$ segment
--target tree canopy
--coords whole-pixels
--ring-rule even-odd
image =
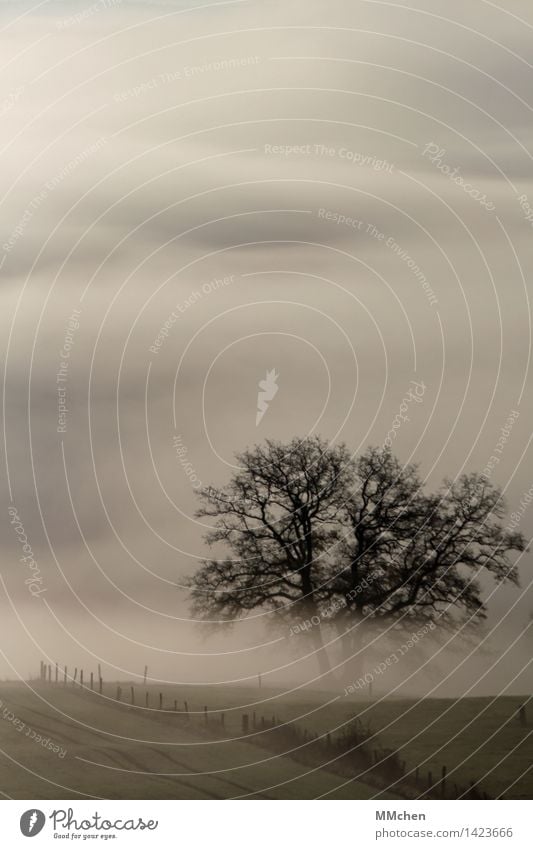
[[[224,488],[206,488],[199,493],[203,504],[197,514],[214,521],[205,541],[224,555],[205,560],[189,580],[194,615],[212,622],[231,622],[260,610],[287,624],[303,619],[314,622],[308,633],[311,648],[316,654],[321,674],[327,672],[330,662],[323,635],[331,631],[337,635],[329,643],[341,646],[345,663],[359,650],[369,632],[412,627],[433,622],[448,629],[469,622],[479,622],[487,615],[480,580],[484,572],[499,582],[519,580],[512,556],[527,546],[522,534],[504,528],[505,505],[499,490],[479,474],[466,474],[453,481],[445,480],[437,492],[426,494],[415,465],[403,466],[390,450],[372,447],[354,460],[345,445],[332,446],[317,435],[285,444],[272,440],[236,456],[240,468]]]

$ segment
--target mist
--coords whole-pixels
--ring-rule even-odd
[[[304,640],[272,627],[263,611],[216,631],[193,620],[184,581],[210,553],[204,539],[210,524],[197,516],[199,487],[225,485],[236,468],[235,454],[262,441],[316,433],[359,454],[366,446],[383,444],[412,381],[424,384],[424,397],[395,434],[393,450],[403,463],[417,462],[429,491],[467,471],[490,469],[490,480],[503,489],[511,515],[531,487],[531,227],[526,204],[533,199],[531,168],[530,27],[516,24],[530,9],[522,0],[506,4],[507,13],[477,0],[453,11],[460,29],[446,22],[448,4],[436,1],[426,15],[395,4],[352,2],[138,2],[76,3],[0,5],[2,205],[0,316],[4,391],[1,677],[15,679],[39,675],[39,662],[102,670],[106,681],[149,679],[169,683],[235,684],[290,687],[324,687]],[[404,695],[516,694],[531,690],[531,555],[520,557],[520,587],[484,582],[489,617],[472,645],[453,633],[412,656],[412,670],[386,674],[377,687]],[[280,388],[258,425],[256,419],[259,381],[275,368]],[[39,571],[36,593],[29,590],[30,571],[8,511],[15,508]],[[382,639],[364,661],[370,668],[386,658],[392,647]],[[494,451],[512,411],[518,412],[501,452]],[[531,538],[533,509],[520,516],[520,531]],[[337,643],[329,647],[332,663],[340,663]],[[449,177],[455,168],[469,188]]]

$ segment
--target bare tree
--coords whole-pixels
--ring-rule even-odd
[[[190,581],[194,613],[204,618],[232,621],[256,609],[274,612],[279,616],[312,617],[319,615],[321,605],[330,594],[327,583],[332,571],[331,553],[354,474],[353,463],[345,446],[332,447],[320,437],[308,437],[285,445],[272,441],[239,455],[236,460],[242,468],[224,489],[208,488],[201,493],[203,506],[197,515],[215,519],[213,530],[205,537],[209,545],[224,544],[233,557],[206,561]],[[310,630],[310,640],[317,657],[321,674],[329,670],[329,660],[323,644],[321,627]]]
[[[313,627],[305,629],[323,674],[331,668],[324,644],[324,633],[332,632],[334,644],[341,644],[345,675],[354,674],[353,656],[362,655],[368,635],[397,632],[433,622],[448,629],[484,620],[486,612],[480,579],[484,573],[501,582],[519,580],[511,555],[526,548],[524,536],[504,528],[505,507],[499,490],[477,474],[464,475],[455,482],[445,481],[438,493],[425,495],[416,466],[403,467],[388,449],[370,448],[354,463],[345,445],[333,447],[317,436],[284,444],[272,441],[237,456],[241,469],[223,489],[208,488],[202,492],[203,506],[198,515],[214,519],[213,530],[205,537],[209,545],[224,547],[230,556],[205,561],[189,582],[195,614],[205,620],[234,621],[258,609],[295,622],[298,617],[313,621]]]
[[[417,529],[421,528],[427,516],[428,505],[415,465],[402,466],[389,450],[370,448],[357,460],[351,495],[346,504],[345,519],[346,528],[340,550],[340,565],[331,582],[332,595],[336,598],[333,621],[341,638],[342,654],[348,672],[350,667],[358,666],[350,661],[362,649],[365,638],[372,630],[367,621],[379,608],[388,595],[393,599],[396,586],[401,587],[401,578],[398,568],[398,561],[413,545]]]
[[[415,466],[402,466],[389,450],[370,448],[358,461],[356,467],[357,485],[346,509],[352,531],[344,546],[345,566],[332,581],[341,600],[335,623],[342,637],[344,657],[348,667],[353,656],[359,653],[367,636],[385,631],[407,630],[432,622],[447,629],[479,622],[487,616],[480,580],[484,572],[498,581],[518,582],[518,572],[510,556],[525,549],[526,541],[522,535],[505,529],[502,522],[505,515],[505,506],[499,490],[477,474],[462,475],[456,482],[446,481],[436,494],[425,495]]]

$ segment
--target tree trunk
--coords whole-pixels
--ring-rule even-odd
[[[301,571],[302,593],[303,591],[302,608],[305,612],[305,618],[311,622],[310,639],[318,665],[320,677],[325,676],[329,674],[331,670],[331,664],[326,649],[325,650],[321,629],[322,623],[321,619],[314,595],[314,590],[311,575],[311,565],[313,561],[313,555],[312,546],[309,544],[307,553],[308,557],[308,561],[303,567]]]
[[[330,660],[324,645],[320,623],[311,629],[311,639],[320,674],[322,676],[328,675],[331,670]]]
[[[365,662],[366,656],[365,643],[361,634],[361,630],[353,627],[354,623],[349,622],[344,624],[339,624],[340,638],[342,657],[342,664],[340,677],[344,686],[354,685],[365,675]]]

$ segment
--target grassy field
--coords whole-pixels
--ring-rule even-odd
[[[250,742],[226,739],[212,716],[213,727],[206,726],[203,717],[191,715],[189,721],[171,712],[117,704],[111,697],[111,690],[104,687],[103,697],[73,687],[33,684],[34,692],[22,684],[1,684],[0,689],[0,746],[2,753],[0,772],[0,791],[10,798],[182,798],[187,799],[266,798],[315,798],[329,792],[333,798],[370,798],[376,791],[362,782],[355,782],[337,791],[341,778],[325,770],[306,767],[287,757],[280,757]],[[152,704],[157,703],[154,690]]]
[[[333,765],[303,765],[285,748],[282,755],[268,748],[268,730],[261,731],[261,718],[293,723],[320,735],[330,732],[334,735],[356,716],[376,733],[375,744],[398,749],[408,771],[419,768],[422,795],[428,770],[437,778],[444,763],[447,767],[449,784],[463,786],[476,779],[489,795],[531,799],[533,784],[531,732],[533,725],[533,702],[528,710],[528,725],[521,725],[515,714],[525,699],[515,698],[410,701],[389,699],[370,702],[299,689],[288,693],[267,688],[221,687],[135,687],[135,706],[131,706],[130,684],[122,683],[122,703],[116,703],[116,685],[105,684],[102,695],[70,685],[0,683],[0,792],[11,798],[318,798],[374,798],[380,791],[365,780],[364,770],[356,781],[335,773]],[[393,785],[380,798],[398,798]],[[243,734],[243,714],[248,717],[248,731]],[[158,710],[162,693],[163,710]],[[187,701],[188,719],[183,712]]]
[[[492,797],[533,798],[533,698],[526,709],[527,725],[522,725],[518,717],[519,708],[527,701],[527,696],[411,700],[390,698],[367,700],[328,696],[322,693],[297,690],[284,696],[277,691],[218,688],[213,694],[212,707],[226,705],[226,724],[237,733],[242,713],[256,711],[257,716],[277,714],[284,720],[296,722],[318,734],[340,730],[356,716],[376,734],[376,742],[399,751],[408,771],[418,768],[422,785],[430,771],[434,779],[441,776],[442,766],[446,766],[448,784],[464,786],[476,781]],[[190,688],[189,700],[197,703],[204,692]],[[231,705],[242,705],[228,715],[227,707]]]

